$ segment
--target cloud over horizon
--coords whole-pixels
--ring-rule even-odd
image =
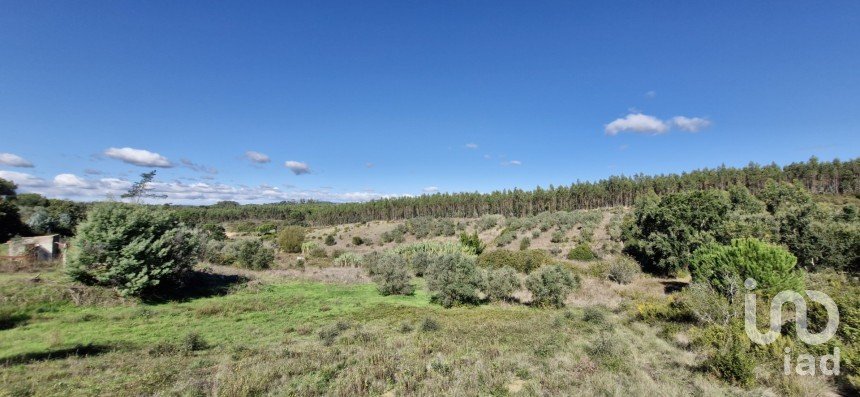
[[[669,131],[673,128],[688,132],[697,132],[711,125],[710,121],[706,119],[698,117],[694,117],[676,116],[667,121],[662,120],[654,116],[636,112],[630,113],[623,118],[619,118],[605,125],[605,131],[606,135],[614,136],[622,132],[630,132],[657,135],[665,133]]]
[[[111,147],[104,152],[105,156],[133,165],[145,167],[151,167],[170,168],[174,166],[167,158],[157,153],[151,152],[147,150],[131,148],[130,147],[116,148]]]
[[[35,166],[31,162],[15,154],[9,153],[0,153],[0,165],[5,165],[14,167],[27,168],[32,168]]]

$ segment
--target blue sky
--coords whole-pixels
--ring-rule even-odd
[[[170,202],[205,203],[223,199],[256,202],[301,198],[347,201],[435,191],[486,191],[565,184],[618,174],[679,172],[703,167],[801,161],[815,155],[823,159],[857,157],[860,138],[860,2],[703,2],[508,2],[500,1],[282,2],[103,1],[49,2],[0,1],[0,177],[16,180],[22,191],[93,200],[120,193],[139,173],[158,168],[159,189],[168,192]],[[269,162],[254,162],[246,155],[249,150],[267,155]]]

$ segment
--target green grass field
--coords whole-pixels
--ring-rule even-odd
[[[230,294],[176,302],[145,304],[116,297],[109,290],[81,287],[72,294],[69,282],[58,272],[42,273],[38,282],[31,281],[35,274],[0,274],[4,328],[0,333],[0,377],[5,395],[262,395],[527,395],[566,394],[574,389],[582,395],[720,395],[745,393],[698,373],[694,357],[656,337],[657,329],[604,309],[600,318],[584,318],[580,309],[541,310],[519,305],[498,304],[444,309],[432,303],[419,280],[418,292],[412,296],[380,296],[373,284],[300,281],[282,277],[262,277],[234,287]]]

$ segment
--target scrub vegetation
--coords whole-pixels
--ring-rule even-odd
[[[667,396],[854,395],[860,387],[860,223],[857,192],[858,161],[823,163],[813,160],[803,164],[696,171],[682,176],[619,178],[567,187],[475,195],[438,195],[356,204],[299,203],[250,206],[224,202],[208,207],[167,208],[121,203],[82,205],[19,194],[13,184],[0,180],[4,239],[58,227],[68,246],[65,260],[37,264],[3,262],[0,271],[0,395],[305,395],[656,395]],[[822,345],[805,345],[788,323],[771,346],[752,345],[743,328],[744,280],[756,279],[760,330],[766,326],[769,297],[782,290],[827,292],[841,310],[836,337]],[[784,349],[819,356],[841,350],[841,374],[835,377],[783,375]],[[828,315],[822,306],[809,307],[810,329],[821,329]]]

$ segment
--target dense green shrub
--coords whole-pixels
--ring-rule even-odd
[[[517,272],[512,267],[504,267],[499,269],[490,269],[485,271],[484,276],[484,284],[483,289],[488,299],[492,301],[513,300],[513,294],[521,288],[520,280]]]
[[[579,279],[568,269],[560,265],[551,265],[539,268],[528,276],[525,283],[526,288],[532,293],[533,301],[534,305],[540,307],[552,306],[557,307],[563,307],[565,299],[570,292],[579,287]]]
[[[424,275],[431,262],[431,256],[428,252],[424,251],[415,252],[411,259],[411,265],[414,272],[416,276],[420,277]]]
[[[428,290],[433,294],[432,299],[444,307],[449,307],[459,304],[473,304],[479,302],[479,290],[483,280],[477,268],[473,257],[457,253],[458,254],[446,254],[433,259],[425,274]]]
[[[337,244],[337,242],[334,235],[330,234],[326,236],[324,242],[327,246],[333,246]]]
[[[499,249],[501,250],[487,251],[478,257],[478,265],[482,267],[491,268],[497,268],[510,267],[522,273],[529,273],[540,267],[553,263],[552,257],[542,250],[534,250],[514,251]]]
[[[297,226],[287,226],[278,233],[277,241],[279,249],[285,252],[292,253],[300,253],[303,244],[305,240],[305,236],[306,232],[305,228]]]
[[[636,279],[640,272],[640,267],[633,259],[627,256],[621,256],[614,259],[610,264],[608,270],[608,278],[611,280],[621,284],[628,284]]]
[[[352,239],[352,244],[356,246],[359,246],[365,244],[366,240],[359,236],[353,236]]]
[[[224,265],[228,264],[223,253],[225,245],[224,241],[214,240],[208,240],[204,238],[201,241],[198,253],[198,258],[202,261],[218,265]]]
[[[748,387],[754,383],[755,377],[755,362],[751,353],[747,352],[743,345],[737,341],[729,341],[726,346],[718,350],[702,364],[709,372],[722,379],[741,386]]]
[[[261,224],[256,227],[256,232],[262,235],[272,234],[276,233],[278,229],[278,225],[274,223],[270,222],[266,222]]]
[[[470,251],[476,255],[481,255],[485,248],[485,244],[481,241],[476,231],[475,233],[471,234],[463,233],[460,236],[460,244],[465,247],[467,247]]]
[[[756,239],[736,239],[728,246],[709,244],[698,249],[692,256],[690,267],[694,281],[708,283],[723,294],[728,295],[734,294],[737,289],[736,282],[752,278],[757,282],[760,291],[774,294],[784,290],[801,290],[803,285],[802,275],[795,269],[796,259],[791,253],[780,247],[762,242]]]
[[[200,230],[204,233],[206,238],[209,239],[219,241],[223,241],[227,239],[226,232],[225,228],[221,225],[216,223],[207,223],[201,226],[200,225]]]
[[[646,267],[664,274],[674,274],[685,268],[692,254],[698,247],[716,241],[714,235],[722,226],[732,205],[728,192],[713,190],[688,191],[667,195],[661,198],[654,196],[645,196],[638,200],[632,217],[625,226],[623,234],[627,251]]]
[[[22,221],[20,215],[18,208],[12,201],[0,197],[0,243],[4,243],[14,236],[24,234],[26,233],[27,228]]]
[[[375,266],[373,279],[382,295],[410,295],[414,293],[414,287],[411,282],[412,278],[412,274],[407,262],[400,256],[389,252],[381,255],[378,259]]]
[[[583,243],[578,245],[574,248],[569,251],[567,255],[567,259],[572,260],[586,261],[590,261],[598,259],[597,255],[594,253],[588,244]]]
[[[175,279],[194,264],[199,246],[196,234],[181,224],[172,213],[147,207],[126,205],[117,203],[106,203],[93,207],[84,222],[78,225],[76,237],[71,241],[67,259],[66,270],[72,278],[83,283],[115,287],[124,295],[139,295],[163,282]]]
[[[232,243],[225,248],[229,260],[238,267],[257,270],[270,268],[274,261],[274,250],[268,247],[260,240],[255,238],[242,240]]]

